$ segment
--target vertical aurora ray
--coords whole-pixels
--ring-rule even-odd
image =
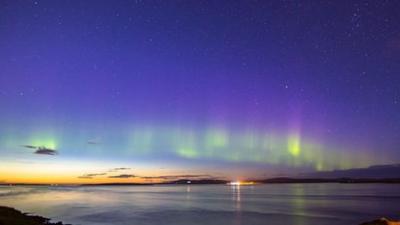
[[[134,149],[135,153],[140,154],[145,154],[151,150],[153,146],[154,141],[154,134],[153,130],[149,127],[141,127],[135,129],[130,137],[130,143],[129,147],[133,149]]]
[[[299,167],[302,166],[311,166],[317,170],[341,168],[349,168],[350,164],[346,164],[346,158],[351,158],[352,154],[347,154],[337,150],[329,150],[329,148],[307,138],[301,138],[299,132],[291,132],[287,135],[255,130],[230,132],[226,130],[212,128],[200,130],[188,129],[172,127],[147,127],[146,129],[136,128],[129,142],[130,143],[130,155],[135,156],[143,156],[162,155],[193,160],[217,160],[229,162],[251,162],[263,164],[282,165]],[[366,165],[371,159],[366,159],[359,165]]]
[[[177,135],[178,150],[177,148],[177,151],[178,155],[183,157],[190,158],[196,158],[198,157],[200,152],[197,148],[197,144],[196,143],[198,138],[195,133],[194,131],[190,130],[184,131],[180,129]]]
[[[288,141],[288,150],[290,154],[294,157],[298,157],[300,155],[301,151],[301,141],[299,136],[298,134],[292,135],[294,134],[290,135],[289,134]]]

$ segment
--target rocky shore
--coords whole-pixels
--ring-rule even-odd
[[[375,220],[373,221],[360,224],[361,225],[400,225],[400,221],[395,221],[389,220],[385,218],[380,218],[382,219]]]
[[[62,222],[58,222],[54,223],[50,222],[50,219],[39,216],[33,215],[29,215],[12,208],[0,206],[0,225],[71,225],[69,224],[63,224]]]

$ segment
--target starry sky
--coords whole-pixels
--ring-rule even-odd
[[[290,175],[304,172],[355,168],[381,164],[399,163],[400,156],[400,1],[114,1],[0,1],[0,182],[55,182],[64,183],[148,181],[179,177],[244,178]],[[46,149],[55,154],[40,153],[39,148]]]

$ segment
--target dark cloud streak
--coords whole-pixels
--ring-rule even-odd
[[[129,170],[132,168],[124,167],[120,167],[118,168],[114,168],[109,170],[108,172],[115,172],[123,170]]]
[[[20,145],[23,147],[33,149],[37,149],[38,147],[37,146],[29,145]]]
[[[206,174],[194,175],[188,175],[184,174],[186,175],[173,175],[155,176],[144,176],[139,178],[148,179],[166,179],[164,180],[173,179],[189,179],[208,178],[213,178],[215,177]]]
[[[39,147],[34,153],[34,154],[47,155],[56,155],[59,153],[56,150],[50,149],[43,147]]]
[[[77,178],[84,179],[91,179],[95,177],[100,176],[106,175],[106,173],[92,173],[90,174],[85,174],[81,176],[80,176]]]
[[[58,154],[57,150],[49,148],[42,146],[26,145],[20,145],[23,147],[31,149],[35,149],[37,150],[33,153],[35,154],[46,155],[56,155]]]
[[[137,177],[135,175],[131,174],[119,174],[121,175],[110,176],[107,178],[121,178],[125,179],[128,178],[132,178]]]

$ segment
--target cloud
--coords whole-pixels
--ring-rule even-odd
[[[78,176],[78,178],[83,179],[92,179],[98,176],[103,176],[108,174],[109,173],[114,173],[120,171],[126,170],[130,170],[132,168],[124,167],[116,167],[118,168],[113,168],[105,172],[97,173],[92,173],[84,174],[80,176]],[[136,177],[135,175],[129,174],[119,174],[121,175],[109,176],[107,177],[109,178],[129,178]]]
[[[94,145],[101,144],[100,139],[96,138],[95,139],[91,139],[87,141],[87,144],[92,145]]]
[[[118,168],[114,168],[109,170],[108,172],[115,172],[123,170],[130,170],[131,168],[124,167],[120,167]]]
[[[33,149],[37,149],[38,147],[37,146],[29,145],[20,145],[23,147]]]
[[[173,175],[155,176],[144,176],[140,178],[147,179],[166,179],[164,180],[173,179],[188,179],[205,178],[213,178],[212,176],[204,174],[196,175],[190,175],[184,174],[186,175]]]
[[[35,150],[34,154],[49,155],[57,155],[58,153],[55,149],[51,149],[46,147],[41,146],[27,145],[20,145],[23,147],[31,149],[36,149],[36,152]]]
[[[135,175],[131,174],[119,174],[121,175],[110,176],[107,178],[124,178],[124,179],[128,178],[132,178],[137,177]]]
[[[95,176],[99,176],[106,175],[106,173],[93,173],[91,174],[85,174],[88,176],[93,176],[91,177]]]
[[[77,178],[84,179],[92,179],[93,177],[106,175],[106,173],[93,173],[89,174],[85,174],[81,176],[80,176]]]
[[[34,154],[49,155],[56,155],[59,153],[55,150],[42,147],[39,147],[34,153]]]

